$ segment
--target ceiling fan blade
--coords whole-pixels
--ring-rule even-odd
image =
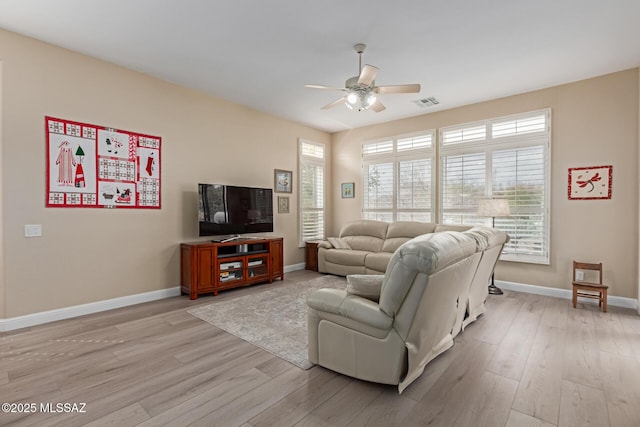
[[[328,109],[338,105],[342,103],[346,102],[346,97],[342,97],[342,98],[336,100],[320,108],[323,109]]]
[[[345,91],[345,88],[335,87],[320,85],[315,85],[309,84],[304,86],[307,88],[316,89],[330,90],[334,90]]]
[[[375,79],[378,71],[377,67],[367,64],[362,68],[357,84],[361,86],[366,87],[371,85]]]
[[[376,100],[372,106],[370,107],[373,111],[377,112],[381,112],[382,111],[386,108],[380,101],[381,100]]]
[[[376,93],[382,94],[405,93],[416,93],[420,92],[421,88],[421,84],[406,84],[404,85],[399,85],[379,86],[374,89]]]

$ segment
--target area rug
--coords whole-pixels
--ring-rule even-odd
[[[307,359],[308,342],[306,298],[312,291],[322,288],[346,288],[346,282],[344,278],[333,276],[324,276],[272,289],[258,293],[218,302],[188,310],[189,313],[217,327],[273,354],[303,369],[308,369],[313,366]]]

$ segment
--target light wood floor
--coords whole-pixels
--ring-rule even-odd
[[[234,426],[469,426],[640,426],[640,319],[633,310],[611,307],[604,314],[588,301],[574,310],[569,300],[506,291],[504,296],[489,296],[486,314],[457,337],[455,346],[428,365],[424,374],[399,396],[395,387],[358,381],[318,367],[305,371],[187,314],[186,309],[213,302],[213,297],[203,297],[196,301],[178,297],[49,324],[0,335],[0,402],[37,403],[37,414],[0,414],[0,425],[49,426],[155,426],[159,425]],[[85,414],[39,413],[41,403],[86,403]],[[224,299],[266,290],[268,284],[221,293],[217,298]],[[315,277],[315,272],[301,271],[288,274],[284,283]]]

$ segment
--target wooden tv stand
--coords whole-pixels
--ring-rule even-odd
[[[210,293],[217,295],[219,291],[264,282],[272,283],[275,278],[284,279],[283,252],[283,238],[241,238],[225,242],[198,242],[181,244],[181,292],[189,295],[190,299],[197,299],[199,295]]]

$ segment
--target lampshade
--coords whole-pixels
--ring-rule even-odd
[[[479,205],[478,216],[487,217],[506,217],[510,215],[509,203],[507,199],[481,199]]]

